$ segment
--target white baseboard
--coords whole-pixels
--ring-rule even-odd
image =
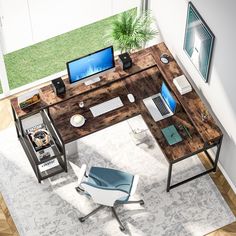
[[[219,161],[218,166],[219,168],[227,181],[234,192],[236,195],[236,187],[232,181],[231,180],[227,173]]]
[[[222,173],[232,189],[235,194],[236,194],[236,187],[230,178],[220,162],[219,160],[218,165],[218,166]],[[208,149],[208,152],[213,159],[214,161],[215,154],[214,150],[210,149],[209,151]]]

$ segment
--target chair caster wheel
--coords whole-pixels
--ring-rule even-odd
[[[142,199],[140,202],[140,205],[144,205],[144,201]]]
[[[84,222],[86,220],[82,217],[80,217],[79,220],[80,222]]]
[[[125,227],[120,227],[122,226],[119,227],[122,232],[126,231],[125,230]]]

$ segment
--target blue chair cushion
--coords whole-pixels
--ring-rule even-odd
[[[98,167],[92,167],[90,170],[88,180],[89,183],[98,185],[99,186],[107,187],[113,189],[118,189],[124,191],[129,194],[131,190],[134,176],[128,173],[113,169]]]

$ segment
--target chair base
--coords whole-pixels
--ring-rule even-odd
[[[80,186],[76,186],[78,187],[75,187],[75,189],[78,193],[85,192],[84,189],[83,190]]]
[[[119,227],[121,231],[125,231],[126,229],[120,220],[116,212],[115,207],[106,206],[104,205],[100,205],[100,206],[96,208],[91,212],[85,216],[84,217],[80,217],[79,220],[81,223],[85,221],[86,219],[95,214],[100,210],[106,207],[109,207],[112,211],[113,214],[119,225]],[[143,200],[140,200],[136,201],[120,202],[116,202],[114,206],[120,205],[131,204],[135,204],[139,203],[140,205],[144,205],[144,201]]]

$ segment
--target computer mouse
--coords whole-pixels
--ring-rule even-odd
[[[133,103],[135,100],[134,95],[133,97],[133,93],[132,95],[131,93],[127,95],[128,98],[131,103]]]

